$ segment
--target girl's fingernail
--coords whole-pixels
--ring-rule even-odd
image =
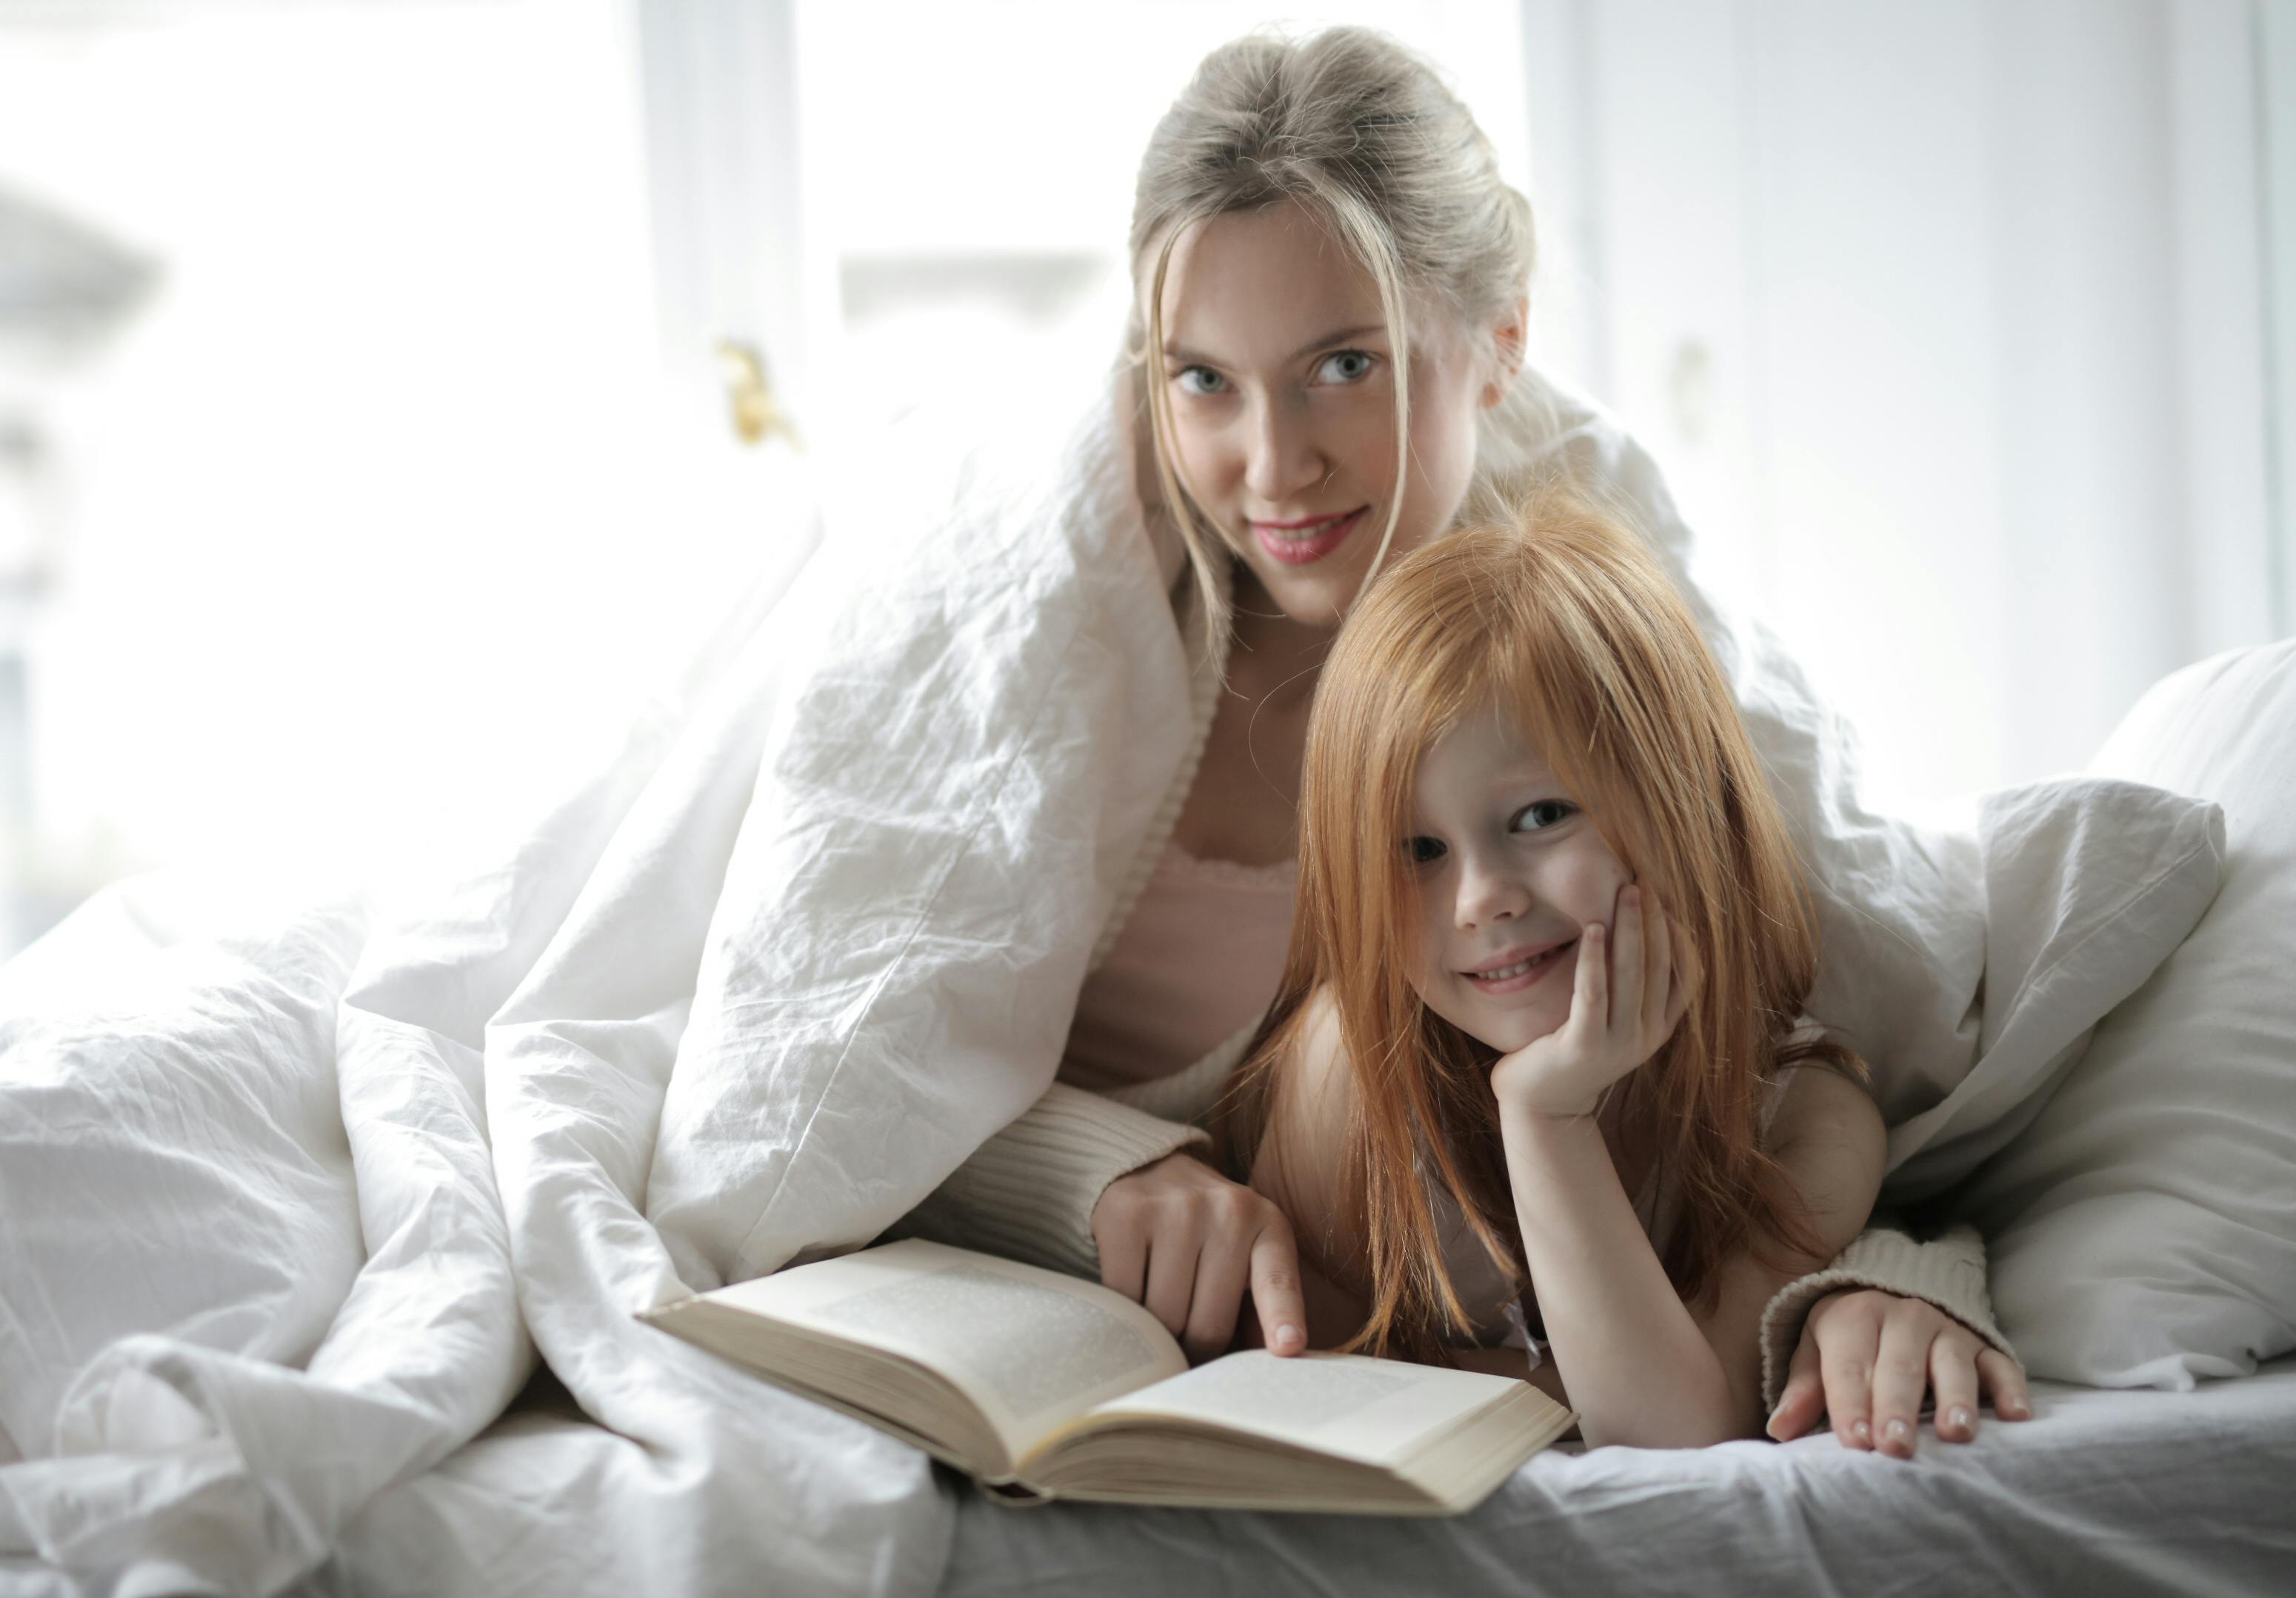
[[[1860,1446],[1870,1447],[1872,1444],[1872,1434],[1869,1423],[1861,1420],[1853,1423],[1852,1433]]]
[[[1910,1446],[1912,1438],[1911,1430],[1905,1421],[1894,1419],[1886,1423],[1885,1435],[1890,1442],[1902,1446]]]
[[[2030,1413],[2029,1405],[2024,1399],[2013,1397],[2003,1402],[1999,1406],[2002,1413],[2013,1418],[2025,1418]]]
[[[1965,1436],[1972,1430],[1972,1415],[1970,1410],[1964,1406],[1956,1405],[1950,1413],[1950,1422],[1956,1430]]]
[[[1276,1330],[1275,1340],[1277,1347],[1286,1348],[1296,1347],[1303,1340],[1299,1328],[1290,1323],[1279,1324]]]

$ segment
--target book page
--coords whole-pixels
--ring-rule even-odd
[[[1259,1349],[1232,1354],[1099,1405],[1092,1413],[1093,1422],[1119,1415],[1190,1419],[1253,1432],[1325,1452],[1386,1464],[1404,1455],[1418,1439],[1525,1384],[1505,1378],[1361,1356],[1313,1353],[1284,1358]]]
[[[787,1271],[711,1295],[837,1337],[907,1356],[948,1377],[982,1410],[1017,1456],[1033,1438],[1104,1399],[1185,1369],[1185,1358],[1162,1326],[1144,1308],[1099,1285],[1015,1262],[915,1239]]]

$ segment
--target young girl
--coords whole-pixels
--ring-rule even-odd
[[[1565,1389],[1588,1441],[1686,1446],[1761,1432],[1760,1313],[1775,1290],[1831,1258],[1865,1222],[1881,1177],[1883,1132],[1856,1057],[1798,1023],[1817,953],[1793,852],[1725,683],[1674,588],[1640,543],[1583,504],[1552,496],[1406,559],[1359,599],[1324,669],[1307,736],[1296,919],[1279,997],[1220,1114],[1229,1165],[1288,1210],[1306,1256],[1339,1291],[1309,1312],[1313,1343],[1447,1359],[1534,1305],[1553,1358],[1543,1382]]]

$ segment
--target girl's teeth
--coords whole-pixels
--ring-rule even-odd
[[[1513,965],[1492,971],[1477,973],[1478,979],[1488,981],[1508,979],[1527,972],[1531,967],[1533,961],[1526,960]]]

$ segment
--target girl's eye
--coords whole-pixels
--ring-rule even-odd
[[[1527,831],[1541,830],[1556,825],[1577,813],[1577,807],[1566,801],[1556,799],[1533,801],[1517,813],[1512,824],[1515,830]]]
[[[1441,859],[1447,852],[1446,846],[1439,840],[1430,837],[1421,836],[1408,839],[1404,846],[1407,857],[1415,865],[1427,865]]]
[[[1375,357],[1362,350],[1341,350],[1324,357],[1317,369],[1317,381],[1330,383],[1348,384],[1358,381],[1370,373],[1375,364]]]
[[[1225,388],[1225,380],[1215,371],[1201,365],[1193,365],[1181,369],[1175,380],[1183,391],[1193,395],[1210,396],[1219,392]]]

